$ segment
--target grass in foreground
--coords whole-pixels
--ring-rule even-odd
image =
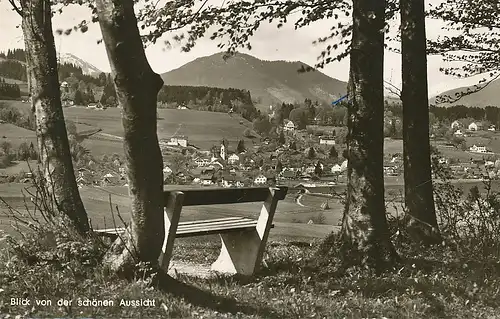
[[[500,318],[500,263],[486,260],[479,262],[456,257],[454,250],[448,246],[441,246],[426,250],[408,246],[398,246],[400,253],[409,258],[393,270],[381,276],[376,276],[368,270],[353,268],[340,272],[336,268],[337,257],[331,257],[331,266],[315,266],[318,253],[318,243],[300,243],[283,240],[270,242],[267,253],[267,267],[252,279],[222,278],[205,279],[181,276],[177,281],[171,281],[167,291],[150,286],[151,278],[139,278],[131,283],[119,279],[105,272],[97,263],[103,250],[98,245],[59,241],[51,242],[48,235],[42,244],[49,248],[44,251],[40,247],[29,256],[20,256],[4,250],[0,256],[0,313],[28,317],[48,317],[167,318],[379,318]],[[219,241],[215,236],[206,238],[178,240],[175,250],[175,259],[204,264],[216,259],[219,249]],[[124,307],[117,305],[121,300],[149,299],[155,299],[155,307]],[[85,299],[114,300],[114,306],[86,307],[78,306],[77,301]],[[32,300],[30,306],[10,306],[10,298],[28,298]],[[52,306],[38,306],[33,304],[35,299],[52,299]],[[71,306],[56,306],[57,299],[74,300]]]

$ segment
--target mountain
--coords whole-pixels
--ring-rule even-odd
[[[64,63],[73,64],[78,67],[82,69],[83,74],[95,76],[99,76],[98,75],[103,72],[96,67],[89,63],[74,55],[70,53],[62,53],[59,57],[59,63],[63,64]]]
[[[452,103],[441,103],[436,105],[439,106],[447,107],[455,105],[463,105],[471,107],[479,107],[483,108],[487,106],[496,106],[500,107],[500,100],[499,96],[500,88],[500,80],[495,80],[481,90],[477,92],[464,96],[456,102]],[[438,96],[450,96],[451,98],[455,98],[456,94],[462,92],[467,92],[468,89],[474,90],[476,86],[471,86],[467,87],[463,87],[447,91],[439,94]],[[436,96],[430,99],[430,104],[436,104]]]
[[[161,75],[166,85],[203,86],[249,90],[256,106],[267,107],[273,104],[302,102],[307,98],[323,102],[330,103],[346,93],[346,83],[328,76],[318,71],[299,73],[298,69],[309,68],[307,64],[297,61],[292,62],[286,61],[264,61],[250,55],[239,53],[224,62],[223,53],[218,53],[213,55],[195,59],[179,68],[165,73]]]

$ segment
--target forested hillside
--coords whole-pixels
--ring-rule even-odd
[[[229,88],[228,89],[202,86],[171,86],[165,85],[160,91],[158,95],[158,101],[168,108],[175,108],[179,106],[184,106],[194,110],[222,112],[228,112],[232,109],[235,112],[240,114],[246,119],[251,121],[258,115],[258,111],[253,104],[250,92],[244,90]]]

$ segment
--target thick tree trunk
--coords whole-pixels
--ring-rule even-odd
[[[348,149],[348,178],[347,197],[342,228],[343,250],[351,259],[356,251],[360,258],[358,262],[379,270],[383,269],[391,265],[397,259],[397,255],[391,242],[385,212],[383,166],[383,123],[384,105],[383,82],[384,38],[384,1],[362,0],[353,0],[353,24],[352,47],[350,57],[350,66],[347,145]]]
[[[431,170],[429,131],[429,115],[427,69],[424,0],[400,0],[402,30],[401,34],[402,40],[402,92],[401,96],[403,104],[403,139],[405,198],[405,203],[409,215],[408,222],[409,230],[415,240],[426,243],[439,243],[440,239],[434,203]]]
[[[139,32],[133,6],[134,0],[97,0],[97,6],[99,21],[113,75],[118,101],[122,109],[122,119],[124,130],[124,148],[127,166],[129,193],[132,198],[131,217],[131,224],[124,238],[114,243],[114,248],[106,261],[113,270],[126,276],[130,274],[136,261],[146,262],[156,266],[162,248],[164,236],[163,209],[163,164],[157,136],[157,95],[163,84],[161,77],[152,70],[146,58]]]
[[[27,72],[30,89],[32,107],[36,116],[36,129],[40,158],[43,169],[46,185],[56,202],[58,211],[68,216],[79,232],[83,234],[89,230],[89,224],[86,212],[78,190],[68,140],[60,96],[60,91],[57,67],[56,53],[51,22],[51,11],[50,0],[32,0],[30,1],[21,1],[22,7],[22,27],[25,40],[28,70]]]

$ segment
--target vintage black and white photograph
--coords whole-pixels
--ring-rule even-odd
[[[500,1],[489,0],[0,0],[0,318],[261,318],[265,319],[346,318],[500,318]]]

